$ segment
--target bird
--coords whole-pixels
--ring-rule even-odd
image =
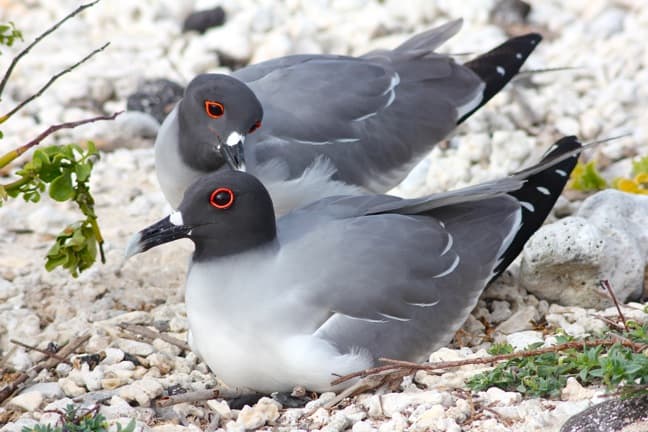
[[[155,162],[158,181],[165,198],[173,208],[177,208],[187,187],[198,177],[229,165],[236,169],[245,169],[260,179],[269,191],[279,215],[327,196],[386,192],[400,183],[414,166],[442,139],[502,89],[515,75],[542,38],[537,32],[516,37],[464,64],[458,63],[450,56],[433,51],[460,30],[463,21],[459,19],[416,35],[392,50],[376,50],[357,57],[338,55],[291,55],[244,67],[230,74],[200,74],[190,81],[183,96],[162,123],[155,140]]]
[[[133,235],[125,251],[127,258],[176,239],[189,238],[195,245],[186,280],[186,300],[190,347],[226,384],[267,393],[288,391],[298,385],[317,392],[340,389],[330,383],[336,377],[374,366],[380,357],[416,361],[449,342],[475,306],[484,288],[516,258],[531,235],[543,224],[564,187],[583,147],[575,136],[560,138],[537,165],[502,178],[456,190],[409,200],[381,194],[329,196],[276,219],[272,199],[261,181],[249,173],[225,169],[201,176],[188,188],[177,211]]]

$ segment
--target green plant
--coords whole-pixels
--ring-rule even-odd
[[[76,406],[70,404],[66,406],[64,411],[59,410],[54,412],[58,413],[60,417],[57,426],[38,424],[32,427],[23,427],[22,432],[108,432],[109,425],[104,416],[98,412],[98,406],[87,410],[83,410]],[[122,428],[121,424],[117,423],[117,432],[134,432],[136,423],[133,418],[126,427]]]
[[[578,162],[572,173],[569,185],[571,188],[582,191],[595,191],[604,189],[608,187],[606,180],[602,177],[596,168],[593,160],[585,164]]]
[[[648,194],[648,156],[645,156],[632,162],[632,172],[630,177],[620,177],[616,178],[609,184],[601,175],[597,169],[593,160],[585,164],[579,162],[572,173],[569,185],[571,188],[585,192],[596,191],[611,187],[627,193],[642,194]]]
[[[602,345],[575,347],[562,351],[512,359],[496,365],[492,370],[472,376],[466,383],[473,391],[481,391],[493,386],[531,396],[558,396],[565,385],[568,377],[576,377],[582,385],[595,384],[602,384],[611,389],[621,384],[631,385],[638,384],[648,384],[648,358],[641,349],[639,353],[635,348],[643,346],[648,343],[648,325],[628,320],[628,330],[617,334],[611,330],[608,336],[617,337],[620,341],[629,340],[633,346],[619,342],[606,346]],[[514,349],[511,345],[497,345],[491,354],[505,353]],[[557,343],[574,342],[573,338],[558,333]],[[528,347],[530,349],[537,349],[539,344]],[[590,338],[583,341],[594,339]]]
[[[52,199],[62,202],[71,201],[76,204],[85,218],[66,227],[57,237],[53,245],[47,253],[45,267],[49,272],[57,267],[64,267],[75,277],[94,263],[99,252],[102,262],[106,262],[103,252],[103,241],[94,209],[94,199],[90,193],[89,182],[93,166],[99,155],[93,143],[88,141],[87,149],[75,144],[53,146],[37,149],[30,160],[14,173],[14,179],[4,184],[0,184],[0,207],[7,199],[21,196],[26,202],[39,203],[42,194],[46,191]],[[51,126],[31,141],[0,156],[0,168],[4,168],[30,149],[38,145],[47,137],[60,129],[71,128],[94,121],[114,119],[118,113],[108,116],[100,116],[74,122],[63,123]],[[96,4],[98,0],[80,6],[37,37],[13,58],[0,83],[0,97],[17,62],[45,37],[55,31],[59,26],[85,9]],[[5,114],[0,116],[0,124],[6,122],[17,112],[40,95],[61,76],[71,71],[105,48],[109,44],[105,44],[76,63],[51,77],[39,91],[19,103]],[[22,35],[13,24],[0,24],[0,45],[10,46],[18,39],[22,40]]]
[[[0,45],[11,46],[17,40],[23,40],[22,33],[16,29],[13,22],[9,22],[8,24],[0,24]],[[2,53],[0,50],[0,56]]]

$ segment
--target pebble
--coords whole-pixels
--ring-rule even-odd
[[[251,430],[256,429],[266,424],[276,421],[279,417],[281,406],[280,404],[271,398],[263,397],[252,407],[246,405],[240,412],[236,420],[237,424],[242,426],[247,430]]]
[[[648,253],[648,232],[648,197],[629,194],[610,189],[595,194],[586,199],[575,215],[544,226],[533,235],[523,251],[520,278],[526,289],[541,298],[566,305],[577,305],[587,307],[604,307],[610,305],[611,300],[601,293],[600,280],[609,280],[619,301],[624,302],[643,293],[644,275]]]
[[[159,396],[163,393],[163,386],[156,380],[148,378],[144,378],[133,383],[122,387],[119,390],[119,396],[127,401],[135,401],[141,406],[150,406],[151,400]]]
[[[39,391],[30,390],[30,391],[23,392],[18,395],[14,397],[9,401],[8,406],[26,411],[34,411],[42,405],[44,398],[43,394]]]
[[[537,331],[520,331],[522,332],[513,333],[506,336],[506,341],[513,346],[515,350],[523,350],[528,348],[532,344],[539,343],[543,343],[544,341],[543,337],[541,332]]]
[[[210,28],[221,26],[225,21],[225,10],[220,6],[211,9],[193,12],[185,18],[182,28],[183,32],[195,31],[199,33],[203,33]]]
[[[162,79],[145,80],[139,84],[134,93],[128,96],[126,108],[130,111],[136,111],[145,113],[151,115],[160,125],[179,100],[182,98],[184,90],[181,85],[171,80],[162,78]]]
[[[132,355],[140,356],[145,357],[153,354],[154,350],[153,346],[148,343],[137,341],[129,339],[120,338],[116,340],[117,347],[123,351]]]

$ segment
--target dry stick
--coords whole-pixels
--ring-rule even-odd
[[[5,121],[26,105],[43,94],[45,90],[55,82],[61,76],[70,72],[85,62],[98,53],[104,50],[111,42],[106,42],[102,47],[96,49],[79,61],[54,75],[48,80],[46,84],[35,93],[24,100],[6,114],[0,117],[0,123]]]
[[[23,145],[1,156],[0,157],[0,167],[6,166],[7,164],[38,144],[50,135],[59,130],[75,128],[84,124],[90,123],[102,120],[113,120],[124,111],[120,111],[109,115],[98,116],[82,120],[57,124],[49,127],[35,138]],[[12,184],[7,184],[5,188]]]
[[[602,288],[607,290],[611,297],[616,308],[620,318],[627,333],[630,331],[627,324],[625,317],[622,311],[614,290],[608,280],[600,280],[599,282]]]
[[[214,399],[218,398],[229,399],[250,395],[255,393],[249,391],[220,387],[209,389],[183,393],[174,395],[161,397],[155,401],[156,407],[161,408],[167,407],[181,403],[190,403]]]
[[[609,346],[618,344],[629,347],[638,352],[643,350],[646,347],[628,340],[620,340],[616,338],[610,338],[608,339],[600,339],[588,341],[574,341],[543,348],[500,355],[455,361],[429,363],[425,364],[384,358],[380,358],[379,361],[389,364],[382,366],[376,367],[353,373],[340,377],[332,381],[331,385],[336,385],[354,378],[367,376],[390,371],[395,371],[401,369],[423,370],[430,371],[477,364],[487,364],[519,358],[531,357],[549,353],[553,353],[570,349],[580,349],[589,347],[604,346]]]
[[[0,96],[1,96],[8,80],[19,60],[23,57],[38,43],[47,36],[53,32],[66,21],[83,11],[85,9],[93,6],[101,0],[94,0],[96,1],[81,5],[76,9],[56,23],[40,35],[30,44],[15,56],[11,62],[0,83]]]
[[[44,349],[41,349],[37,347],[29,345],[19,341],[10,338],[10,342],[14,344],[18,345],[29,350],[32,350],[40,353],[57,360],[60,362],[65,362],[68,360],[58,355],[54,352],[48,351]]]
[[[131,324],[124,323],[120,323],[119,327],[127,331],[152,339],[158,338],[162,340],[178,347],[181,349],[188,351],[192,351],[190,347],[187,343],[172,336],[167,335],[143,326]]]
[[[9,397],[18,389],[20,385],[31,380],[42,370],[52,368],[59,364],[59,360],[54,358],[50,358],[45,361],[32,367],[29,371],[20,373],[17,378],[0,389],[0,403],[4,402]],[[86,334],[71,341],[60,349],[57,354],[61,357],[66,358],[72,354],[81,346],[89,340],[91,334]]]

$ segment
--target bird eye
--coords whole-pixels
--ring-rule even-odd
[[[221,103],[216,101],[206,100],[204,103],[206,113],[210,117],[216,119],[220,118],[224,113],[224,107]]]
[[[210,204],[214,207],[221,210],[227,209],[231,207],[234,201],[234,194],[231,189],[222,187],[216,189],[211,193],[210,200]]]
[[[261,127],[262,124],[260,120],[259,120],[255,122],[249,130],[248,133],[252,133]]]

